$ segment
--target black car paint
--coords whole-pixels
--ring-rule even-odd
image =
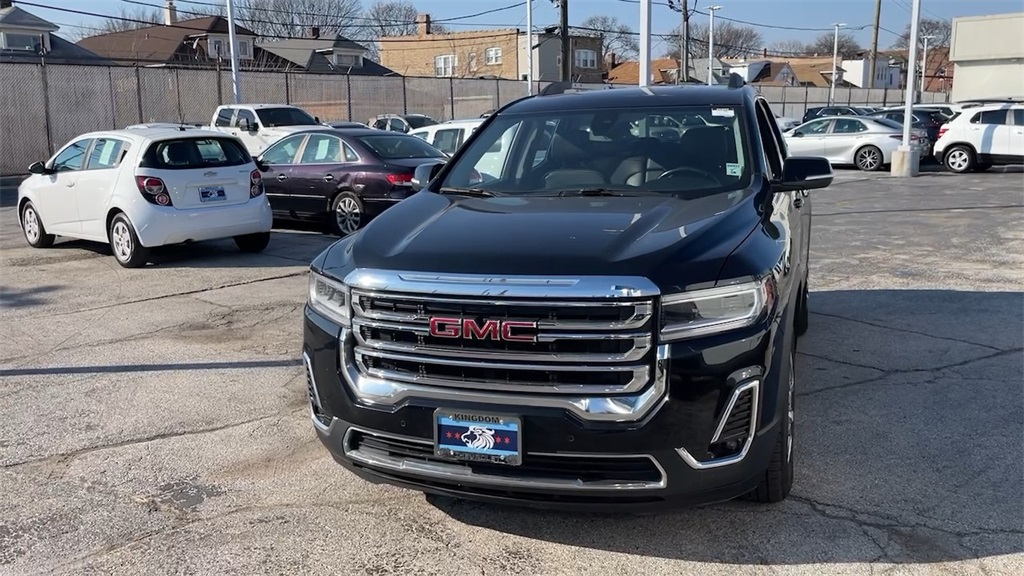
[[[716,203],[652,197],[475,198],[438,194],[428,188],[393,208],[359,232],[335,243],[312,262],[311,271],[339,279],[354,269],[365,267],[427,272],[516,274],[639,275],[651,279],[665,294],[769,275],[775,280],[779,297],[765,318],[745,329],[682,341],[670,346],[668,395],[663,403],[641,422],[625,424],[586,423],[559,409],[521,408],[525,452],[649,453],[656,457],[670,480],[667,488],[636,497],[612,491],[576,492],[489,489],[469,482],[454,485],[368,469],[345,458],[341,435],[349,425],[404,436],[431,438],[434,403],[414,400],[392,412],[367,407],[354,397],[339,374],[339,326],[306,305],[303,350],[311,359],[313,377],[319,384],[323,411],[337,419],[330,431],[316,429],[321,440],[337,461],[363,478],[435,493],[502,503],[580,509],[625,507],[630,510],[731,499],[754,489],[771,456],[784,413],[784,386],[792,369],[789,352],[795,344],[794,317],[806,280],[811,220],[811,201],[805,189],[778,190],[766,175],[771,169],[763,154],[753,154],[756,176],[740,203],[724,209]],[[707,470],[691,469],[673,450],[681,446],[706,459],[708,443],[736,385],[736,373],[753,366],[764,375],[758,428],[748,456],[739,464]],[[751,95],[686,88],[700,98],[733,96],[744,106],[746,126],[755,151],[763,146]],[[519,107],[574,106],[571,95],[563,102],[543,97],[519,102]],[[607,95],[589,97],[583,105],[599,108],[604,101],[621,106],[623,96]],[[484,410],[495,408],[455,402],[444,407]],[[771,129],[786,155],[784,141],[769,111]],[[433,182],[443,181],[447,165]]]

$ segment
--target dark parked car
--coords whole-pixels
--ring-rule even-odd
[[[416,168],[415,194],[317,256],[311,265],[303,348],[312,426],[338,462],[365,479],[448,496],[543,507],[642,509],[725,500],[744,495],[763,503],[786,499],[794,479],[794,440],[797,337],[807,329],[812,190],[830,185],[834,174],[826,158],[790,156],[768,103],[753,87],[732,85],[629,88],[538,95],[521,99],[495,112],[446,163],[442,158]],[[651,137],[652,118],[670,118],[685,129],[674,143]]]
[[[368,220],[411,194],[411,181],[416,167],[426,162],[434,162],[448,159],[444,153],[420,139],[409,135],[363,128],[330,129],[325,127],[306,131],[286,137],[275,143],[259,156],[267,196],[276,217],[281,219],[326,221],[332,232],[341,235],[351,234],[363,226]]]
[[[925,130],[931,143],[934,144],[938,138],[939,129],[948,119],[943,113],[938,110],[922,109],[913,109],[912,112],[914,119],[912,126],[915,128],[920,128]],[[905,110],[901,108],[892,108],[870,114],[870,116],[885,118],[896,122],[902,125],[905,117]]]
[[[833,116],[858,115],[867,115],[871,110],[867,108],[854,106],[829,106],[825,107],[813,107],[806,110],[801,123],[805,123],[815,118]]]

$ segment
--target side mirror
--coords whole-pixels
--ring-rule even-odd
[[[314,120],[317,124],[320,124],[321,122],[319,117],[315,115]]]
[[[267,172],[269,169],[268,165],[259,157],[253,157],[253,160],[257,168],[261,172]]]
[[[31,164],[28,168],[29,172],[32,174],[42,175],[50,173],[42,162],[37,161]]]
[[[799,131],[794,131],[792,134],[793,137],[804,137],[804,133]]]
[[[238,130],[245,132],[249,132],[250,128],[249,121],[243,118],[238,120]]]
[[[785,192],[826,188],[833,182],[834,174],[830,163],[825,157],[789,157],[784,161],[782,179],[773,183],[773,192]]]
[[[411,184],[413,191],[417,192],[425,188],[430,181],[436,176],[445,164],[445,162],[434,162],[419,165],[415,168],[413,177]]]

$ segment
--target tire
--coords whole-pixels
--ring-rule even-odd
[[[262,252],[269,244],[271,235],[268,231],[263,233],[257,233],[239,236],[233,238],[239,250],[244,253],[257,253]]]
[[[869,145],[858,149],[855,154],[854,161],[857,168],[863,171],[876,171],[881,169],[884,164],[884,157],[880,149],[874,146]]]
[[[785,500],[791,492],[794,476],[793,442],[795,427],[795,349],[790,351],[790,367],[785,394],[786,410],[771,459],[758,486],[747,495],[747,499],[760,503],[776,503]]]
[[[795,334],[802,337],[807,331],[809,327],[808,287],[805,279],[798,301],[798,307],[795,316]]]
[[[35,248],[48,248],[52,246],[55,240],[55,236],[47,233],[40,217],[34,206],[31,202],[27,202],[22,209],[20,220],[25,238],[28,244]]]
[[[351,192],[346,191],[338,194],[331,203],[330,218],[330,228],[333,233],[342,237],[347,236],[359,230],[367,221],[364,204],[358,196]]]
[[[963,145],[956,145],[949,149],[944,156],[943,163],[947,170],[954,173],[966,173],[972,171],[976,165],[976,155],[972,149]]]
[[[144,266],[148,261],[150,252],[148,248],[141,245],[132,224],[124,213],[118,213],[111,221],[108,231],[109,243],[114,256],[119,265],[126,268],[136,268]]]

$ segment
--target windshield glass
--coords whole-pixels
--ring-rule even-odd
[[[258,116],[262,125],[266,127],[318,125],[314,118],[302,110],[294,108],[267,108],[255,110]]]
[[[412,129],[416,129],[437,124],[438,122],[428,117],[406,117],[406,120]]]
[[[657,193],[686,195],[692,191],[704,195],[747,188],[752,180],[752,165],[741,108],[702,106],[672,106],[666,107],[558,111],[550,113],[500,115],[467,146],[441,184],[445,188],[477,188],[500,195],[543,194],[548,195],[597,189],[628,194]]]
[[[443,152],[417,137],[401,134],[384,134],[380,135],[364,136],[357,138],[360,142],[373,151],[379,158],[387,160],[392,159],[434,158],[443,159],[447,157]]]

